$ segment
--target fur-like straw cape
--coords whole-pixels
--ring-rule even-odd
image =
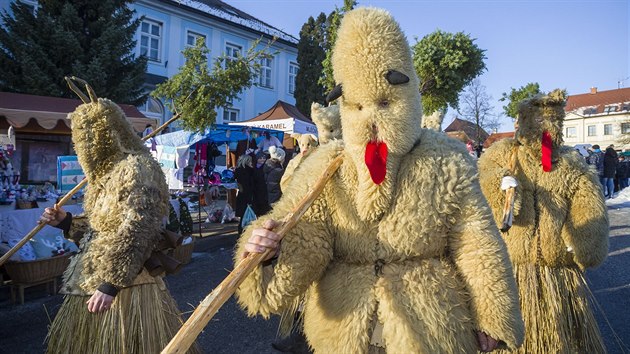
[[[375,321],[382,323],[382,337],[387,353],[473,353],[477,351],[476,330],[481,330],[515,348],[520,345],[523,335],[523,326],[518,304],[516,287],[506,249],[478,184],[476,167],[463,145],[439,133],[420,128],[421,107],[418,83],[406,38],[393,18],[384,10],[362,8],[346,13],[339,29],[333,57],[334,76],[343,93],[339,101],[343,139],[319,147],[295,173],[293,179],[268,218],[281,220],[305,194],[323,170],[336,155],[343,154],[343,164],[301,221],[282,241],[281,253],[274,267],[259,267],[239,286],[238,299],[251,315],[259,313],[266,317],[292,305],[296,297],[305,296],[304,329],[309,343],[317,353],[367,353]],[[366,146],[377,141],[386,145],[386,176],[380,184],[375,183],[365,162]],[[252,228],[242,235],[235,258],[239,261]],[[258,228],[263,220],[258,220],[253,226]]]

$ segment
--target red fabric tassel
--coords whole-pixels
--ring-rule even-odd
[[[544,172],[550,172],[552,168],[552,163],[551,159],[552,155],[552,141],[550,133],[548,131],[544,131],[542,135],[541,148],[541,161]]]
[[[365,154],[365,162],[370,174],[371,178],[375,184],[380,184],[384,181],[386,174],[386,166],[388,153],[387,144],[384,142],[376,142],[372,141],[367,144]]]

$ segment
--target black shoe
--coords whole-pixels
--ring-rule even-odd
[[[287,337],[272,343],[272,347],[277,350],[284,353],[305,354],[310,354],[312,353],[301,330],[292,333]]]

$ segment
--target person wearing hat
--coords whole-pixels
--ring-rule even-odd
[[[279,200],[282,194],[280,183],[284,172],[283,164],[285,159],[285,153],[283,149],[273,146],[269,147],[270,159],[265,162],[264,170],[267,189],[268,200],[269,204],[272,204]]]

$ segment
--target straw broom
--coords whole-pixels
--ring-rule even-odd
[[[66,80],[71,89],[79,96],[84,103],[96,102],[96,97],[92,88],[88,85],[86,81],[73,76],[71,77],[65,77]],[[5,254],[0,259],[0,266],[2,265],[14,254],[31,239],[43,228],[47,225],[43,223],[40,223],[34,228],[13,247]],[[71,198],[76,193],[88,183],[87,179],[84,179],[65,195],[61,200],[56,203],[56,206],[64,206]],[[144,138],[143,141],[150,139],[180,117],[182,113],[177,113],[170,119]],[[90,97],[85,96],[75,84],[71,81],[74,80],[85,85]]]
[[[270,253],[270,248],[263,253],[251,253],[237,265],[233,271],[205,298],[167,346],[163,349],[162,354],[185,353],[206,325],[223,305],[233,294],[242,282]],[[281,239],[293,228],[323,190],[327,182],[331,178],[342,163],[342,156],[337,156],[330,164],[318,179],[312,188],[288,215],[284,219],[277,232]]]

